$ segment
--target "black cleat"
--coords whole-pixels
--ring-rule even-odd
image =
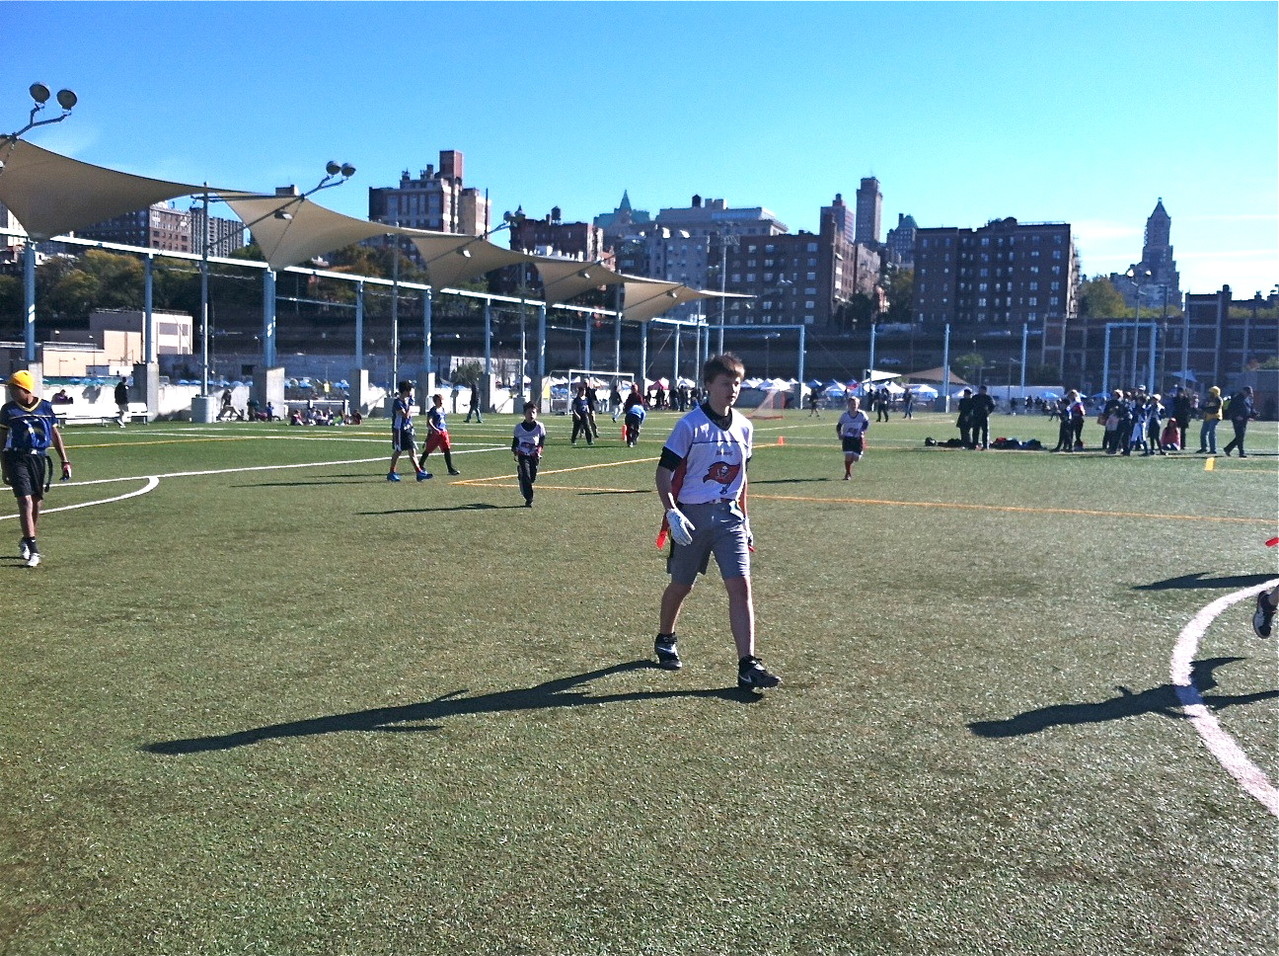
[[[752,656],[741,659],[739,663],[739,674],[738,681],[740,689],[762,689],[775,687],[782,683],[781,678],[767,670],[760,658]]]
[[[655,639],[654,649],[657,660],[657,665],[661,668],[669,670],[678,670],[682,668],[682,662],[678,652],[676,636],[671,635],[668,640],[663,640],[662,635]]]

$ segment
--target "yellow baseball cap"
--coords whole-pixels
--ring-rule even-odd
[[[14,372],[6,384],[24,389],[28,391],[34,391],[35,382],[33,376],[29,371],[24,369]]]

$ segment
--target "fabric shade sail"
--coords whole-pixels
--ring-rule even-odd
[[[676,306],[701,298],[717,297],[717,293],[696,290],[679,283],[656,280],[643,280],[636,277],[626,276],[624,282],[624,301],[623,316],[625,320],[645,322],[657,317]]]
[[[0,201],[10,209],[32,238],[40,240],[67,233],[175,197],[203,192],[203,186],[147,178],[92,165],[46,150],[22,140],[0,140]]]
[[[500,247],[478,236],[438,233],[405,229],[404,234],[408,235],[424,261],[430,284],[433,289],[452,287],[467,280],[505,266],[531,261],[532,256]]]
[[[347,216],[324,208],[301,196],[263,196],[259,194],[240,198],[225,194],[218,194],[251,231],[269,265],[276,271],[378,235],[402,233],[408,230]]]
[[[549,307],[564,302],[586,291],[604,286],[612,286],[625,283],[626,277],[598,263],[538,256],[534,261],[543,284],[543,299]]]

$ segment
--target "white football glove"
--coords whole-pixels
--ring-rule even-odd
[[[678,508],[671,508],[666,513],[666,517],[670,530],[671,536],[674,542],[682,546],[689,546],[692,541],[692,533],[695,529],[693,525]]]

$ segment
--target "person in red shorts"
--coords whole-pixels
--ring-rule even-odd
[[[454,466],[451,455],[451,445],[443,404],[442,394],[433,394],[432,399],[433,405],[427,412],[428,432],[423,453],[421,457],[422,467],[425,471],[427,456],[437,449],[442,451],[449,475],[459,475],[460,473]]]

